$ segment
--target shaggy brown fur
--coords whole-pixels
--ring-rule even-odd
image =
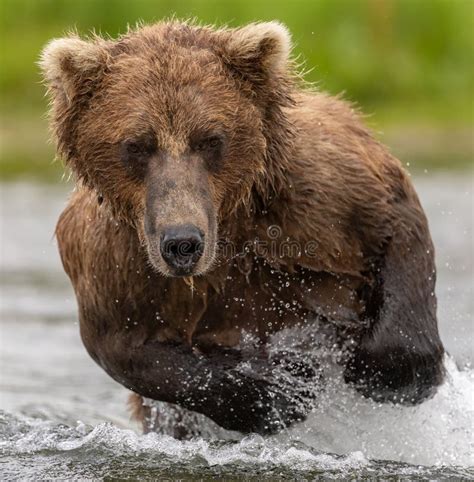
[[[412,185],[400,164],[372,136],[353,109],[342,100],[300,88],[289,59],[290,39],[285,27],[273,22],[221,30],[173,21],[140,28],[116,40],[67,38],[52,41],[43,52],[41,63],[52,100],[51,125],[59,153],[78,178],[76,189],[58,223],[57,235],[63,263],[77,294],[82,339],[89,353],[112,377],[138,394],[201,412],[226,428],[243,431],[273,432],[305,416],[307,412],[264,380],[235,370],[236,359],[223,347],[237,347],[243,330],[256,334],[263,344],[271,333],[298,323],[309,323],[316,317],[338,323],[341,340],[354,342],[345,377],[366,395],[382,400],[420,401],[441,381],[443,348],[437,331],[434,254],[426,219]],[[195,225],[205,237],[205,249],[189,278],[176,277],[160,254],[160,240],[167,225]],[[217,253],[218,240],[230,242],[240,257]],[[137,407],[138,416],[145,419],[145,411]]]

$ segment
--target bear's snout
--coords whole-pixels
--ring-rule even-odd
[[[160,239],[160,252],[162,257],[175,276],[188,276],[192,274],[195,267],[204,252],[204,233],[192,224],[182,224],[184,225],[169,226],[163,229]]]

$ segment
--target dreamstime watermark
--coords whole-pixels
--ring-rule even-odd
[[[316,240],[310,240],[303,244],[296,240],[289,237],[285,237],[280,226],[276,225],[271,225],[266,229],[266,238],[257,238],[246,241],[237,246],[233,241],[225,240],[218,241],[218,253],[224,257],[241,257],[248,253],[252,252],[261,257],[274,259],[283,258],[298,259],[302,257],[316,257],[317,254],[318,244]]]
[[[285,237],[280,226],[276,225],[270,225],[266,231],[266,236],[262,238],[257,237],[238,243],[228,239],[219,239],[216,244],[216,253],[217,257],[226,259],[242,257],[249,253],[253,253],[262,258],[273,259],[283,258],[288,259],[298,259],[302,257],[307,257],[312,258],[316,257],[318,249],[318,242],[315,240],[308,240],[303,244],[296,240],[289,237]],[[172,250],[171,254],[186,257],[194,254],[199,253],[199,256],[213,251],[214,247],[206,245],[205,242],[196,243],[185,239],[169,244],[168,249]],[[161,252],[165,255],[169,254]]]

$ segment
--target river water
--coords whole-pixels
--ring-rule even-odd
[[[379,404],[363,398],[335,377],[321,399],[318,409],[305,421],[274,437],[242,436],[217,429],[212,423],[201,420],[204,434],[188,441],[179,441],[166,434],[142,435],[126,410],[127,391],[109,378],[87,355],[79,337],[74,296],[60,264],[53,236],[55,221],[65,204],[69,187],[25,183],[1,184],[1,300],[0,480],[66,478],[178,478],[184,480],[226,478],[263,480],[393,476],[424,479],[459,477],[474,479],[474,354],[473,206],[473,181],[470,175],[435,174],[416,177],[415,182],[429,218],[433,237],[437,249],[439,316],[442,338],[449,354],[446,358],[447,380],[433,398],[414,408]]]

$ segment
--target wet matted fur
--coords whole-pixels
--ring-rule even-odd
[[[238,371],[238,343],[243,332],[253,333],[263,346],[273,332],[317,318],[338,325],[339,346],[350,346],[344,377],[367,396],[377,399],[414,403],[426,398],[441,381],[443,348],[437,331],[434,252],[425,216],[410,180],[400,164],[368,131],[350,104],[302,85],[290,59],[291,43],[287,28],[276,22],[251,24],[238,29],[202,27],[189,22],[166,21],[132,30],[116,40],[72,36],[52,41],[43,51],[41,65],[51,98],[50,122],[58,153],[76,177],[76,188],[57,225],[57,236],[63,264],[77,295],[82,340],[92,358],[115,379],[139,395],[175,404],[205,414],[225,428],[242,431],[273,432],[304,417],[312,407],[295,403],[290,392],[282,392],[260,376]],[[160,255],[160,237],[165,226],[190,223],[204,235],[205,251],[189,278],[175,277]],[[137,416],[145,417],[137,396]]]

